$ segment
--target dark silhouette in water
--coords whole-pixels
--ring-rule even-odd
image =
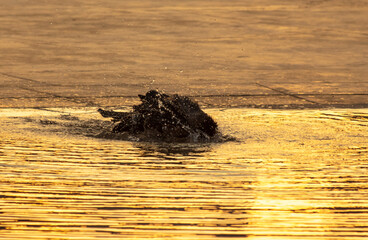
[[[209,141],[219,135],[217,124],[210,116],[201,110],[198,104],[187,97],[175,94],[171,95],[165,94],[155,90],[151,90],[144,95],[138,95],[143,103],[133,106],[133,111],[129,112],[121,112],[109,111],[98,109],[99,113],[104,117],[112,118],[112,121],[117,122],[113,129],[114,133],[121,133],[125,132],[132,136],[143,136],[147,139],[169,141]]]

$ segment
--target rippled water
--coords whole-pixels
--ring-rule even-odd
[[[4,110],[0,111],[0,190],[0,239],[124,239],[128,238],[207,239],[235,238],[264,239],[364,239],[368,237],[368,130],[368,110],[270,110],[238,109],[206,109],[218,122],[223,132],[235,136],[237,141],[223,143],[179,144],[139,142],[94,138],[95,134],[110,127],[91,109]]]

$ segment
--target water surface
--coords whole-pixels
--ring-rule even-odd
[[[147,239],[220,239],[224,238],[255,239],[366,239],[368,235],[368,178],[367,174],[368,162],[368,110],[260,110],[239,108],[235,109],[205,109],[218,121],[222,132],[236,137],[237,141],[222,143],[153,143],[94,138],[99,132],[108,130],[110,123],[104,122],[92,108],[77,109],[17,110],[1,109],[0,128],[0,239],[122,239],[130,238]]]

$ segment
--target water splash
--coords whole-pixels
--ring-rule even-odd
[[[288,111],[241,109],[206,109],[220,124],[221,130],[237,137],[238,141],[222,143],[176,144],[167,143],[120,141],[91,137],[87,136],[108,127],[91,109],[75,109],[70,111],[63,108],[64,113],[37,111],[28,114],[2,110],[0,136],[0,201],[1,239],[23,239],[80,238],[86,239],[105,238],[170,239],[175,238],[198,239],[229,238],[280,239],[365,239],[368,219],[367,190],[367,138],[365,118],[344,117],[338,120],[325,118],[327,113],[342,116],[351,116],[351,110],[327,111]],[[354,116],[367,114],[366,110],[359,110]]]

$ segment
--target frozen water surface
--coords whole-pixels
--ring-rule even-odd
[[[220,239],[224,238],[255,239],[366,239],[368,235],[368,192],[367,188],[368,148],[368,109],[314,110],[262,110],[238,108],[227,109],[213,108],[204,110],[217,120],[223,133],[233,135],[238,140],[222,143],[183,143],[179,144],[129,141],[98,138],[93,136],[110,128],[110,123],[103,120],[93,108],[51,109],[40,110],[14,109],[1,109],[0,134],[0,205],[1,239],[124,239],[128,238],[185,239]]]

